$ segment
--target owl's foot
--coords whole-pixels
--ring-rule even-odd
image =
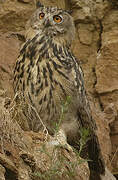
[[[67,139],[65,134],[63,130],[59,130],[59,132],[55,134],[55,136],[51,138],[51,139],[48,143],[48,145],[53,146],[61,147],[64,148],[70,152],[73,152],[73,150],[71,146],[67,143]]]

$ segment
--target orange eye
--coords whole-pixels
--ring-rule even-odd
[[[62,21],[62,17],[58,15],[55,15],[53,18],[53,19],[56,23],[60,23]]]
[[[44,13],[40,13],[39,15],[39,19],[43,19],[45,15]]]

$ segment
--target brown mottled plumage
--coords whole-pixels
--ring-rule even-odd
[[[90,179],[94,179],[91,174],[95,173],[96,179],[97,180],[97,173],[99,178],[99,174],[104,174],[105,169],[104,166],[104,162],[102,157],[98,140],[96,133],[95,134],[96,125],[91,115],[89,104],[87,100],[83,79],[83,73],[78,61],[76,59],[71,52],[69,48],[74,37],[75,33],[75,28],[74,23],[72,18],[67,11],[62,10],[55,7],[48,7],[40,6],[32,16],[28,23],[28,26],[26,34],[26,41],[22,47],[15,67],[14,74],[14,88],[15,92],[20,91],[22,92],[25,100],[30,103],[35,107],[40,117],[47,128],[50,134],[54,134],[55,130],[55,124],[59,122],[61,110],[61,105],[69,95],[71,101],[60,125],[60,129],[62,129],[66,135],[67,139],[70,144],[74,144],[79,143],[80,133],[80,129],[83,128],[89,129],[90,134],[90,138],[87,142],[88,153],[90,161],[88,162],[91,172]],[[30,123],[30,128],[35,131],[39,131],[41,128],[41,123],[33,118]]]

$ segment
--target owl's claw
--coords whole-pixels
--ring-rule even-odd
[[[60,142],[60,140],[53,139],[47,143],[50,147],[51,146],[60,147],[65,149],[70,152],[73,152],[73,150],[71,146],[66,142],[64,143],[65,142]]]
[[[50,146],[55,146],[64,148],[70,152],[73,152],[73,149],[72,148],[67,142],[65,134],[63,130],[61,130],[53,137],[52,137],[50,141],[46,143]]]

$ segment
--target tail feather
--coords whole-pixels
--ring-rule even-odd
[[[97,136],[94,134],[91,138],[87,143],[88,149],[88,153],[90,161],[88,161],[88,163],[90,170],[90,180],[100,180],[100,175],[104,175],[105,173],[105,165],[103,157],[101,153],[101,151]]]
[[[90,173],[89,180],[102,180],[100,174],[96,172],[92,171],[90,171]]]

